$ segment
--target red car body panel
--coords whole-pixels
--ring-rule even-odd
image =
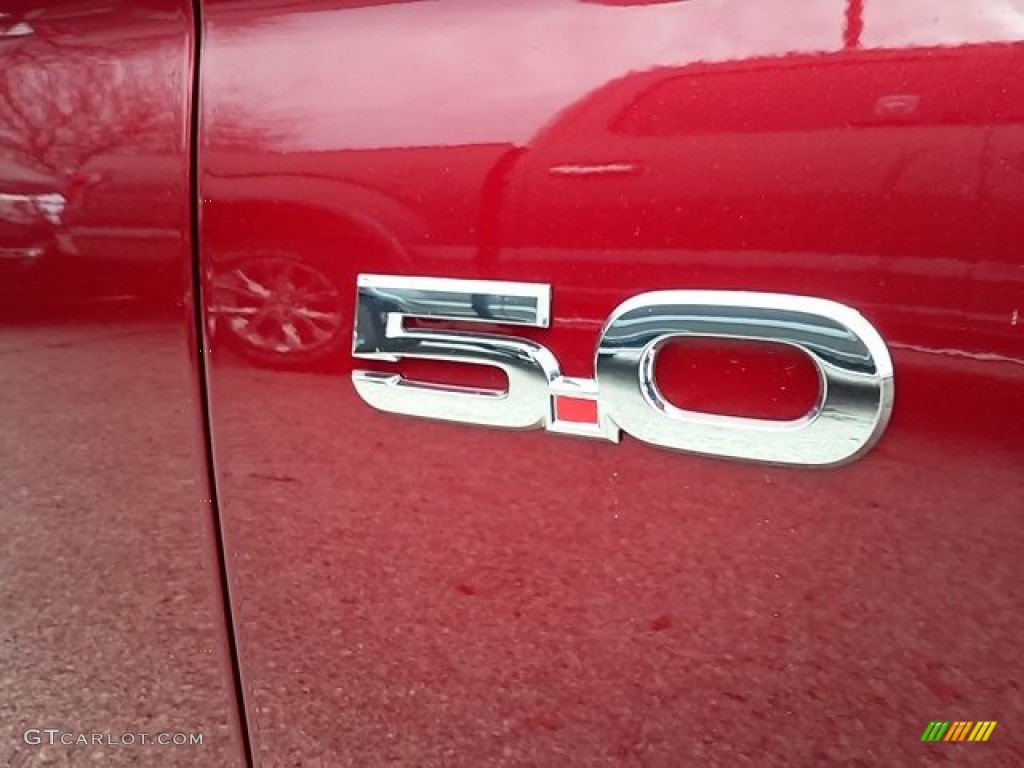
[[[192,73],[193,18],[188,2],[157,0],[143,4],[79,2],[6,4],[0,19],[0,193],[9,196],[0,206],[0,668],[0,765],[242,765],[244,761],[208,477],[191,283],[189,99]],[[202,744],[158,746],[160,734],[202,735]]]
[[[1024,332],[1024,37],[1014,11],[995,1],[939,10],[917,3],[656,2],[605,0],[524,3],[250,0],[105,4],[68,0],[0,15],[0,370],[4,456],[0,471],[0,759],[10,763],[317,766],[1019,765],[1024,762],[1022,667]],[[593,378],[597,337],[615,307],[642,292],[691,289],[770,292],[831,299],[857,309],[882,335],[895,361],[895,407],[882,440],[857,461],[827,470],[745,463],[663,450],[624,434],[620,443],[397,417],[373,409],[356,394],[349,374],[357,367],[464,386],[502,387],[503,375],[475,366],[351,357],[358,274],[520,281],[551,286],[551,327],[513,329],[553,351],[567,376]],[[710,413],[792,420],[812,406],[821,386],[808,358],[788,346],[707,340],[672,343],[657,360],[657,384],[674,405]],[[75,732],[203,732],[203,748],[36,745],[22,736],[30,728]],[[921,733],[933,721],[999,721],[986,743],[922,743]]]
[[[1020,719],[1021,547],[1024,327],[1020,320],[1024,267],[1020,250],[1023,47],[923,13],[902,44],[887,43],[900,19],[839,6],[790,22],[791,11],[692,3],[623,8],[567,3],[211,4],[205,9],[199,155],[200,253],[206,284],[214,452],[242,678],[255,756],[269,765],[940,765],[949,757],[918,740],[930,720]],[[631,295],[664,288],[786,292],[841,301],[862,312],[884,336],[896,361],[896,402],[891,425],[876,448],[848,467],[816,471],[727,462],[658,450],[626,436],[620,445],[403,418],[374,411],[355,394],[347,373],[365,367],[466,385],[488,383],[486,374],[464,366],[353,362],[348,349],[358,273],[529,281],[552,286],[552,327],[515,331],[554,350],[567,375],[592,377],[596,336],[612,309]],[[659,378],[675,403],[713,412],[782,418],[803,412],[816,393],[813,372],[798,353],[711,344],[679,345],[660,361]],[[336,347],[320,361],[291,366],[286,337],[245,350],[238,275],[310,269],[336,287],[325,299],[341,322]],[[1014,765],[1024,756],[1021,737],[1008,726],[995,741],[956,753],[957,764]]]

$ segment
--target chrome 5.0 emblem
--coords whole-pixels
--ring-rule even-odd
[[[513,326],[549,327],[551,290],[544,284],[372,275],[360,275],[352,355],[358,358],[392,361],[415,358],[494,366],[507,373],[506,391],[459,387],[409,380],[397,374],[356,370],[351,374],[356,391],[370,406],[392,413],[502,428],[547,430],[618,441],[621,430],[649,444],[680,451],[761,462],[809,466],[841,464],[862,455],[879,439],[889,420],[894,394],[892,361],[881,337],[871,324],[852,308],[824,299],[769,293],[687,290],[657,291],[640,294],[620,304],[607,319],[596,343],[594,379],[565,378],[553,353],[534,341],[513,336],[405,327],[406,318],[483,322]],[[778,421],[709,414],[677,408],[663,398],[654,377],[656,355],[667,341],[695,336],[781,343],[795,347],[812,359],[820,378],[819,398],[809,412],[795,420]]]

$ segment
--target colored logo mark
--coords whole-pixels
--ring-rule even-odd
[[[942,741],[958,742],[967,741],[987,741],[996,725],[996,721],[932,721],[928,726],[922,736],[921,741],[933,742]]]

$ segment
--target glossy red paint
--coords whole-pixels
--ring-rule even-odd
[[[1021,255],[1024,49],[991,4],[915,14],[886,4],[819,4],[795,14],[790,3],[674,3],[617,7],[579,3],[268,3],[254,1],[206,4],[200,150],[201,241],[211,365],[214,447],[243,679],[255,754],[266,765],[766,765],[937,764],[948,758],[918,740],[929,720],[967,718],[1016,722],[1024,713],[1017,637],[1021,635],[1024,371],[1024,262]],[[621,444],[388,417],[359,401],[348,379],[355,279],[359,272],[516,280],[552,286],[552,328],[516,333],[544,341],[571,376],[590,376],[600,325],[619,302],[645,290],[689,288],[784,292],[842,301],[863,313],[886,338],[896,363],[895,415],[880,445],[849,467],[820,471],[738,464],[666,452],[625,437]],[[808,364],[779,351],[716,347],[666,354],[657,376],[674,397],[709,410],[787,418],[813,398],[816,384]],[[1014,765],[1024,758],[1022,735],[1007,727],[997,740],[955,754],[964,765]],[[479,372],[448,369],[436,376],[471,384]]]
[[[193,24],[188,2],[152,0],[145,2],[5,2],[0,15],[0,568],[0,765],[231,766],[243,763],[206,468],[190,279],[189,162],[188,124]],[[160,746],[153,744],[161,733],[202,734],[202,745]],[[95,743],[94,732],[115,743],[133,739],[131,747]],[[28,729],[59,729],[52,736]]]

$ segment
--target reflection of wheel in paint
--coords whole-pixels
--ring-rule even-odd
[[[324,360],[339,351],[344,340],[344,307],[340,290],[335,280],[318,268],[310,265],[285,252],[270,251],[248,253],[231,258],[211,276],[209,307],[218,332],[226,332],[226,340],[243,354],[256,362],[277,366],[303,366]]]

